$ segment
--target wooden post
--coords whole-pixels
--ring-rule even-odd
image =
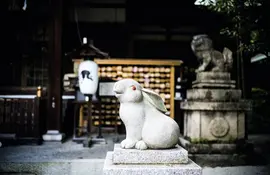
[[[51,5],[53,16],[50,26],[50,33],[49,40],[50,38],[49,48],[49,52],[50,52],[48,60],[49,64],[49,73],[48,96],[48,105],[47,128],[47,133],[42,137],[46,141],[62,141],[62,134],[60,133],[61,129],[61,119],[62,97],[62,75],[61,70],[62,64],[61,60],[62,54],[61,48],[62,42],[62,0],[53,0]]]
[[[171,66],[170,79],[170,93],[171,97],[170,98],[170,117],[173,118],[174,118],[174,102],[175,88],[174,90],[175,86],[175,67],[173,66]]]

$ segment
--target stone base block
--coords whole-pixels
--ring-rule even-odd
[[[199,72],[201,73],[197,73],[196,80],[200,81],[203,80],[223,80],[227,81],[231,80],[230,73],[226,72]]]
[[[243,100],[242,100],[238,102],[205,102],[197,101],[187,101],[181,102],[180,107],[181,109],[188,110],[193,110],[212,111],[248,111],[252,110],[252,106],[251,101]]]
[[[113,164],[113,152],[108,152],[105,161],[103,171],[103,175],[140,175],[144,174],[149,175],[169,175],[173,174],[178,175],[200,175],[202,174],[202,170],[199,166],[189,159],[188,163],[186,164],[152,164],[154,165],[148,164],[123,164]]]
[[[186,147],[187,151],[188,149],[190,153],[210,154],[220,153],[225,154],[232,154],[237,152],[237,145],[235,144],[223,143],[225,144],[219,143],[221,144],[191,144]]]
[[[253,164],[249,164],[246,160],[248,157],[247,155],[231,154],[189,154],[190,159],[195,160],[197,161],[195,162],[201,165],[199,166],[206,167],[225,167],[240,166],[244,166],[251,165]],[[258,163],[259,165],[262,163]],[[216,174],[218,174],[217,172]]]
[[[176,146],[176,147],[171,149],[155,150],[148,149],[143,151],[135,149],[124,149],[120,148],[120,144],[115,144],[113,158],[113,163],[116,164],[167,164],[165,163],[176,164],[180,163],[183,164],[188,163],[188,152],[180,146]]]
[[[46,141],[56,141],[61,142],[64,138],[64,134],[59,132],[60,131],[54,130],[48,130],[47,133],[42,136],[43,140]]]
[[[241,90],[233,89],[190,89],[188,90],[187,91],[187,100],[190,101],[201,101],[208,102],[206,101],[224,102],[230,102],[239,101],[241,98]]]
[[[237,87],[235,85],[236,81],[232,80],[231,81],[230,73],[226,72],[199,72],[201,73],[197,73],[196,81],[193,82],[193,88],[233,88]]]
[[[185,149],[190,153],[188,154],[223,154],[221,155],[230,154],[244,154],[253,152],[253,145],[244,141],[244,140],[236,142],[237,143],[192,143],[187,140],[183,138],[179,138],[180,144]]]
[[[227,143],[214,143],[216,144],[210,143],[192,143],[187,140],[183,138],[179,138],[180,143],[189,153],[194,154],[194,153],[199,154],[229,154],[236,153],[237,151],[237,145],[232,143],[233,144]]]

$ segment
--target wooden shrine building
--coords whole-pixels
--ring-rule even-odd
[[[95,59],[100,68],[100,77],[110,76],[114,79],[128,77],[134,68],[138,68],[137,79],[144,82],[140,74],[148,72],[156,85],[150,85],[164,95],[171,117],[177,118],[178,113],[174,103],[175,82],[180,73],[180,68],[183,62],[187,65],[193,65],[197,63],[190,48],[190,42],[193,35],[204,33],[208,34],[211,38],[218,38],[220,26],[217,22],[220,18],[211,14],[206,9],[194,5],[194,1],[168,1],[164,2],[135,0],[52,0],[42,0],[38,1],[32,0],[0,1],[2,27],[0,35],[3,42],[1,54],[1,65],[0,74],[1,78],[0,97],[0,138],[26,139],[33,138],[42,141],[42,135],[49,134],[57,140],[62,140],[62,135],[71,136],[73,131],[73,111],[74,107],[71,103],[74,99],[74,93],[65,91],[63,87],[63,76],[68,73],[72,73],[74,62],[68,53],[81,46],[83,37],[93,40],[97,48],[109,54],[111,58]],[[116,73],[119,66],[123,69],[121,77]],[[106,108],[106,99],[103,103],[103,107]],[[161,72],[156,76],[156,70]],[[36,97],[39,93],[42,97]]]

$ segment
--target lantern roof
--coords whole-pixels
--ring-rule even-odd
[[[91,39],[89,43],[90,44],[86,43],[82,44],[79,48],[76,49],[72,52],[67,55],[71,56],[73,58],[84,57],[105,58],[109,58],[109,54],[105,52],[102,51],[93,45],[93,41]]]

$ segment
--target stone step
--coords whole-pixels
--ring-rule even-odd
[[[115,144],[114,148],[113,163],[116,164],[164,164],[168,163],[171,164],[182,163],[180,164],[188,163],[188,152],[183,148],[179,146],[176,147],[171,149],[153,150],[149,149],[145,150],[129,149],[122,149],[119,144]]]
[[[188,90],[187,91],[187,99],[193,101],[218,101],[216,102],[223,101],[239,101],[241,98],[241,90],[233,89],[190,89]]]
[[[195,88],[224,88],[228,89],[226,88],[234,89],[236,87],[235,84],[236,82],[233,80],[197,80],[192,82],[192,87]]]
[[[167,175],[171,174],[196,175],[200,175],[202,174],[202,170],[199,166],[189,159],[187,164],[170,164],[166,163],[160,164],[114,164],[113,161],[114,153],[112,152],[108,152],[105,161],[103,171],[103,175],[143,175],[141,174],[150,175]]]

